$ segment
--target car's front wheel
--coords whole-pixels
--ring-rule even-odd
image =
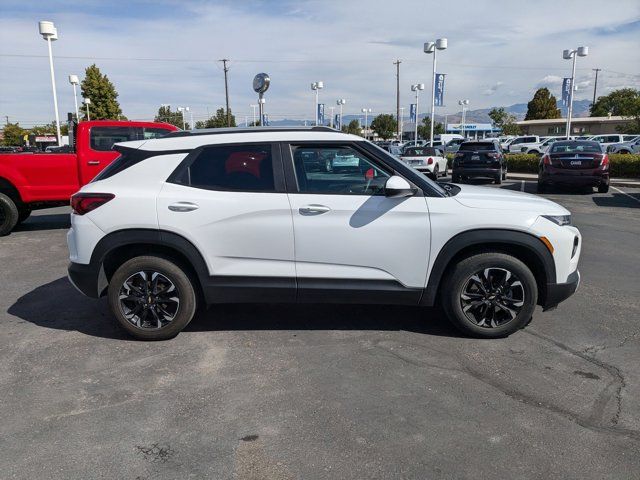
[[[108,298],[111,310],[121,326],[134,337],[143,340],[162,340],[174,337],[190,323],[196,311],[196,295],[194,285],[188,274],[177,264],[166,258],[151,256],[140,256],[129,260],[120,266],[109,281]]]
[[[538,291],[534,275],[525,264],[513,256],[496,252],[488,252],[473,255],[462,260],[454,267],[443,284],[441,299],[445,311],[450,321],[461,331],[472,336],[482,338],[494,338],[507,336],[528,324],[537,303]]]

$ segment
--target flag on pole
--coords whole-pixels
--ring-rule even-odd
[[[324,104],[318,104],[318,124],[320,125],[324,125],[325,117],[325,112],[324,114],[325,106]]]
[[[444,102],[443,100],[444,94],[445,78],[445,74],[435,74],[435,106],[444,106]]]
[[[261,122],[262,126],[269,126],[269,118],[267,113],[263,114],[262,120]]]
[[[342,120],[339,114],[335,114],[334,124],[334,128],[337,130],[341,130],[342,126],[341,124],[341,120]]]
[[[562,90],[562,102],[563,106],[567,106],[569,102],[570,95],[571,89],[571,78],[565,78],[563,79]]]
[[[411,123],[415,123],[416,121],[416,104],[411,104],[410,107],[410,121]]]

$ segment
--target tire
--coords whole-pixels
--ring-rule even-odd
[[[502,184],[503,175],[503,171],[501,167],[499,174],[495,177],[494,182],[496,184]]]
[[[461,177],[460,175],[452,174],[452,183],[461,183]]]
[[[140,256],[129,260],[119,267],[110,280],[108,291],[108,299],[111,311],[123,329],[132,336],[141,340],[166,340],[174,337],[188,325],[196,312],[197,304],[194,283],[186,271],[172,260],[155,256]],[[144,286],[145,275],[148,281],[152,278],[156,279],[159,290],[178,293],[171,297],[149,295],[149,282]],[[130,298],[121,302],[120,297],[128,293]],[[167,299],[166,303],[157,300],[160,299]],[[135,314],[136,309],[140,310],[140,315]]]
[[[0,236],[8,235],[18,223],[19,213],[16,204],[11,198],[4,194],[0,193]]]
[[[16,223],[20,224],[26,220],[27,219],[28,219],[32,212],[31,208],[27,208],[23,207],[18,210],[18,222]]]
[[[441,302],[448,319],[463,333],[478,338],[498,338],[507,336],[529,324],[537,303],[538,291],[535,277],[526,265],[515,257],[503,253],[488,252],[473,255],[463,259],[453,267],[452,271],[444,280],[441,292]],[[482,294],[481,284],[486,291],[490,285],[496,287],[505,280],[510,287],[505,294],[494,288],[489,295]]]
[[[506,180],[507,178],[507,170],[505,169],[502,174],[502,180]]]
[[[599,193],[608,193],[609,191],[609,184],[601,184],[597,186],[598,192]]]
[[[546,190],[546,185],[542,182],[538,181],[537,186],[537,193],[544,193]]]
[[[436,164],[433,171],[432,178],[437,181],[440,175],[439,172],[439,166]]]
[[[630,154],[631,152],[627,150],[621,150],[618,152],[610,152],[613,153],[626,154]]]

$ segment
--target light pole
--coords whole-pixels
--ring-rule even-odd
[[[361,112],[362,111],[365,115],[364,128],[364,137],[365,139],[369,138],[367,136],[368,128],[367,130],[368,120],[368,114],[372,112],[372,109],[370,108],[362,108]]]
[[[57,98],[52,52],[52,47],[51,42],[58,40],[57,31],[52,21],[39,21],[39,32],[48,45],[48,50],[52,87],[56,125],[58,146],[61,146],[61,134]]]
[[[260,118],[260,125],[263,126],[265,118],[264,108],[265,102],[264,94],[268,89],[270,85],[270,78],[268,74],[264,73],[259,73],[254,77],[253,82],[253,88],[256,93],[258,93],[259,97],[258,101]]]
[[[250,104],[250,106],[253,110],[253,125],[254,127],[257,126],[256,119],[256,108],[259,106],[256,104]]]
[[[402,143],[403,134],[404,114],[404,107],[400,107],[400,120],[399,118],[400,123],[400,127],[399,142]]]
[[[185,110],[186,112],[190,112],[190,107],[186,106],[188,107],[179,107],[176,109],[180,112],[181,112],[183,123],[183,130],[186,130],[185,113],[184,115]],[[191,124],[190,126],[192,130],[193,128],[193,124]],[[193,123],[192,117],[192,113],[191,116],[191,122]]]
[[[74,95],[74,103],[75,107],[76,119],[79,123],[79,113],[77,99],[77,94],[76,87],[79,83],[79,79],[77,75],[69,75],[69,81],[71,85],[72,83]]]
[[[424,90],[425,87],[423,83],[419,83],[411,86],[411,90],[415,92],[416,103],[415,114],[415,118],[414,141],[414,145],[417,145],[418,120],[419,116],[418,117],[419,109],[418,110],[419,102],[419,91]]]
[[[436,71],[436,64],[437,50],[444,50],[448,47],[448,42],[446,38],[441,38],[433,42],[426,42],[424,45],[424,52],[428,54],[433,53],[433,66],[432,79],[431,102],[431,114],[430,137],[430,146],[433,146],[433,142],[435,118],[435,93]]]
[[[343,123],[343,107],[345,103],[346,105],[346,99],[338,99],[336,102],[336,103],[340,108],[340,128],[342,131]]]
[[[329,124],[332,129],[333,127],[334,111],[335,107],[331,106],[330,108],[329,106],[331,113],[330,120],[330,124]]]
[[[91,102],[90,98],[86,97],[87,98],[83,98],[83,104],[85,105],[86,109],[87,117],[87,121],[90,121],[90,113],[89,106],[91,103]]]
[[[469,106],[469,102],[468,98],[463,100],[459,100],[458,103],[462,108],[462,124],[461,128],[462,132],[462,136],[466,138],[465,135],[466,112],[466,111],[468,104]]]
[[[575,87],[575,81],[576,60],[577,56],[586,57],[588,54],[588,46],[582,46],[575,49],[567,49],[563,51],[563,59],[568,60],[573,60],[572,64],[571,87],[569,95],[569,105],[567,117],[566,128],[566,139],[568,140],[570,136],[571,132],[572,109],[573,99],[573,94]]]
[[[311,83],[311,90],[316,92],[315,93],[315,126],[319,125],[319,114],[318,110],[319,98],[319,90],[321,90],[324,86],[322,81],[317,81],[319,82],[315,82]]]

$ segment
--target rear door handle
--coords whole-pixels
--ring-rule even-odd
[[[188,212],[193,211],[199,208],[200,207],[196,204],[191,202],[177,202],[168,206],[168,209],[175,212]]]
[[[302,215],[312,216],[313,215],[319,215],[330,211],[331,209],[329,207],[322,205],[313,204],[305,206],[299,208],[299,213]]]
[[[101,162],[97,160],[93,160],[91,161],[87,161],[88,165],[99,165],[100,163]]]

